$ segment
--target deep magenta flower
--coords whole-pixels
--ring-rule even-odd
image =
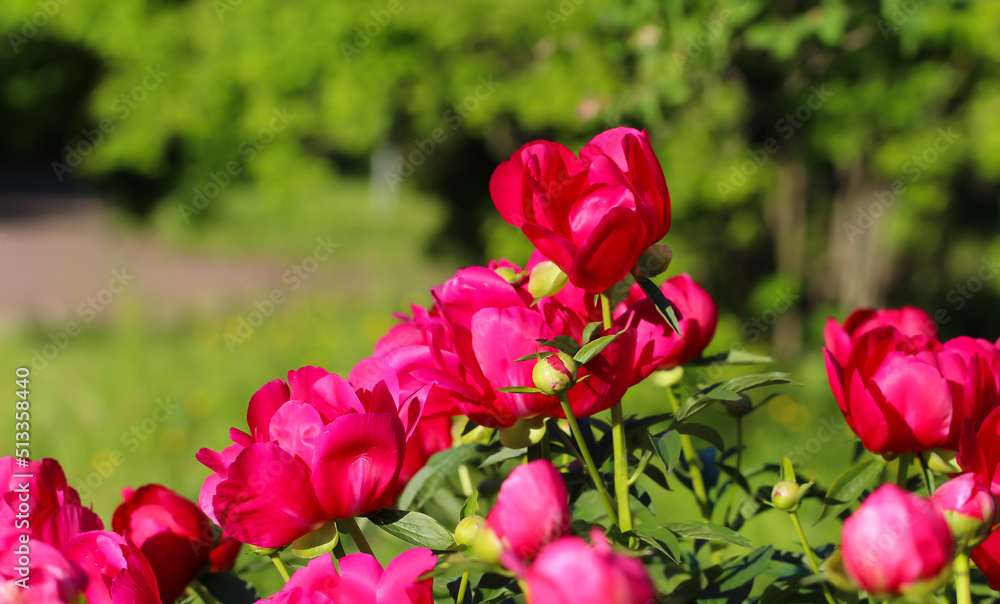
[[[516,467],[501,485],[496,504],[486,518],[486,526],[493,531],[503,547],[514,554],[520,560],[531,559],[547,544],[569,533],[572,521],[567,490],[561,474],[549,460],[537,460]]]
[[[958,449],[960,434],[967,419],[977,427],[998,401],[996,380],[988,358],[979,352],[979,343],[968,338],[960,338],[941,344],[932,338],[920,335],[908,337],[892,327],[880,327],[867,332],[853,341],[846,362],[841,364],[830,349],[825,349],[827,371],[832,391],[848,423],[867,449],[875,453],[914,453],[933,448]]]
[[[91,531],[78,534],[67,542],[63,549],[64,555],[86,572],[89,578],[85,593],[88,604],[161,604],[156,578],[148,562],[135,544],[121,535],[107,531]]]
[[[998,508],[997,499],[975,473],[964,473],[948,481],[936,490],[930,499],[943,513],[958,543],[971,547],[980,543],[990,532],[997,519]]]
[[[546,546],[524,573],[527,604],[652,604],[656,594],[651,580],[640,560],[614,552],[601,530],[596,528],[591,531],[592,546],[579,537],[564,537]]]
[[[837,361],[842,365],[846,363],[852,342],[869,331],[882,327],[893,327],[906,337],[922,336],[937,339],[937,325],[927,313],[918,308],[908,306],[897,309],[878,309],[864,308],[853,311],[841,326],[832,316],[827,319],[824,330],[824,339],[826,347]]]
[[[347,555],[339,560],[340,573],[334,568],[331,556],[321,556],[310,561],[306,567],[296,572],[280,592],[269,598],[260,600],[258,604],[266,602],[273,604],[381,604],[433,604],[432,579],[419,580],[419,576],[433,570],[437,559],[429,549],[419,548],[406,551],[394,558],[384,569],[373,556],[362,553]]]
[[[602,132],[582,149],[578,159],[566,146],[543,140],[527,143],[498,167],[491,178],[490,191],[495,205],[505,220],[522,231],[535,247],[565,272],[572,283],[590,292],[603,292],[627,276],[642,253],[665,236],[670,228],[670,199],[662,169],[652,149],[647,131],[621,127]]]
[[[419,420],[421,411],[418,397],[401,398],[395,374],[374,359],[364,359],[355,368],[347,379],[312,366],[289,372],[288,383],[278,380],[267,383],[251,399],[248,410],[249,434],[236,429],[230,431],[234,444],[220,453],[203,448],[197,458],[215,472],[203,485],[200,501],[203,511],[228,533],[240,541],[262,547],[281,547],[323,526],[328,520],[351,517],[379,509],[390,503],[403,462],[406,445]]]
[[[950,568],[955,545],[947,523],[941,511],[929,501],[889,483],[874,491],[843,524],[841,545],[844,567],[851,580],[860,588],[882,599],[900,595],[916,584],[936,582]]]
[[[229,570],[239,552],[240,542],[224,536],[213,565],[210,561],[215,548],[213,528],[211,521],[198,506],[175,492],[160,485],[151,484],[135,490],[127,489],[123,491],[124,502],[115,510],[111,525],[115,532],[128,537],[141,551],[156,575],[161,599],[165,602],[172,602],[180,596],[190,581],[211,565],[214,572]]]
[[[634,360],[633,383],[637,383],[656,370],[669,369],[685,364],[699,357],[711,342],[718,324],[718,309],[712,297],[685,273],[665,280],[660,287],[666,298],[675,304],[680,316],[679,325],[683,336],[678,336],[668,325],[637,284],[631,288],[625,301],[618,306],[615,315],[616,325],[636,331]]]

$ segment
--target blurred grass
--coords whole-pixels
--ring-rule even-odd
[[[315,236],[330,232],[341,247],[319,270],[335,285],[293,295],[242,344],[229,351],[221,335],[252,308],[250,300],[235,304],[228,313],[190,317],[167,325],[150,320],[136,299],[125,296],[115,301],[107,323],[91,325],[43,369],[31,373],[32,455],[59,459],[71,483],[108,523],[124,487],[160,482],[195,500],[208,471],[193,459],[199,447],[224,448],[230,427],[245,428],[246,403],[260,385],[302,365],[315,364],[345,375],[395,321],[390,313],[408,310],[410,302],[429,303],[428,287],[446,279],[458,265],[456,258],[431,263],[423,252],[444,216],[434,200],[405,191],[394,211],[373,211],[367,198],[367,183],[345,180],[333,190],[320,190],[294,203],[276,204],[248,191],[239,203],[209,207],[213,218],[188,229],[176,209],[166,208],[155,219],[165,240],[197,251],[289,259],[290,264],[313,252]],[[827,386],[820,352],[811,350],[791,370],[798,383],[745,419],[746,451],[744,469],[774,462],[815,438],[823,419],[840,418]],[[827,485],[850,463],[849,432],[843,432],[808,455],[801,474]],[[10,375],[46,342],[52,325],[33,325],[4,334],[0,355],[0,375]],[[654,498],[657,518],[644,511],[637,516],[638,525],[699,518],[691,493],[678,485],[670,493],[642,479]],[[743,527],[743,533],[757,545],[770,544],[800,552],[787,517],[769,510]],[[647,382],[631,390],[626,401],[626,413],[658,413],[669,409],[663,390]],[[836,522],[808,528],[819,509],[810,502],[801,511],[814,546],[838,539]],[[699,420],[716,428],[731,447],[735,442],[734,421],[719,407],[706,410]],[[741,340],[737,318],[725,317],[709,353],[722,351]],[[250,576],[266,591],[278,588],[274,571],[266,566]],[[375,546],[386,563],[403,545],[377,536]],[[783,367],[752,367],[727,370],[731,374],[790,369]],[[13,427],[6,413],[0,427],[8,433]],[[685,378],[698,381],[696,371]]]

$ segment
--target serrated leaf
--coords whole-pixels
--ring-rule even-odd
[[[603,326],[603,321],[596,321],[587,324],[584,328],[582,334],[582,340],[583,344],[589,343]]]
[[[461,510],[460,520],[470,516],[475,515],[478,509],[478,491],[474,486],[472,493],[467,499]]]
[[[536,387],[522,386],[512,386],[510,387],[503,387],[497,388],[498,391],[508,393],[539,393],[542,391]]]
[[[682,434],[693,436],[698,438],[708,443],[713,446],[721,452],[725,452],[725,445],[721,435],[714,429],[706,425],[691,423],[683,423],[677,425],[675,429]]]
[[[387,508],[366,516],[373,524],[389,534],[407,543],[420,547],[426,547],[433,550],[447,550],[452,548],[455,544],[452,534],[439,523],[431,517],[417,512]]]
[[[678,462],[681,454],[681,436],[679,432],[675,430],[669,430],[658,437],[650,435],[655,451],[664,463],[666,470],[665,472],[668,476],[672,471]]]
[[[688,522],[668,523],[662,526],[680,537],[713,541],[728,543],[748,548],[752,547],[751,542],[740,534],[728,528],[718,524],[689,521]]]
[[[687,399],[680,407],[675,416],[675,424],[688,419],[716,401],[739,400],[739,394],[745,391],[775,385],[792,383],[787,373],[777,372],[771,372],[738,377],[724,382],[719,382],[707,387]]]
[[[600,337],[584,345],[574,356],[574,360],[581,364],[585,364],[595,357],[617,338],[622,332],[619,333]]]
[[[527,453],[527,448],[516,449],[502,448],[501,450],[487,457],[484,461],[479,464],[479,467],[482,468],[511,459],[523,456]]]
[[[886,464],[885,460],[879,457],[871,459],[851,467],[836,478],[824,497],[824,504],[819,516],[813,524],[814,526],[831,517],[835,517],[852,503],[869,487],[875,482]]]
[[[439,490],[445,479],[461,465],[469,462],[477,455],[474,447],[470,445],[456,446],[437,453],[430,458],[423,468],[419,470],[407,484],[397,502],[401,508],[412,509],[420,509],[433,494]]]
[[[671,328],[679,337],[684,337],[679,326],[679,319],[678,312],[675,305],[669,300],[665,296],[656,284],[647,279],[639,279],[637,282],[640,286],[645,294],[653,303],[655,308]]]

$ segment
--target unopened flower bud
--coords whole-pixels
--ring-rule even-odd
[[[493,270],[498,275],[504,279],[510,284],[515,285],[521,281],[521,275],[516,271],[509,267],[499,267]]]
[[[797,483],[789,481],[781,481],[774,485],[771,496],[771,501],[775,508],[781,510],[790,512],[794,511],[798,508],[800,501],[800,487]]]
[[[535,386],[544,394],[552,395],[564,392],[575,384],[578,367],[577,363],[570,355],[562,352],[545,357],[537,362],[532,372],[532,378]]]
[[[661,274],[666,271],[673,257],[673,253],[670,247],[665,245],[654,245],[647,249],[639,258],[632,270],[632,275],[637,279],[649,279]]]
[[[748,414],[753,410],[753,403],[747,395],[741,393],[739,399],[735,400],[726,400],[724,404],[730,416],[739,418]]]
[[[970,549],[982,542],[989,533],[992,526],[997,519],[998,509],[996,497],[985,487],[973,473],[965,473],[946,483],[937,490],[931,498],[932,502],[941,510],[956,541],[961,546]]]
[[[462,519],[456,527],[454,534],[456,543],[467,546],[472,547],[479,532],[485,525],[486,521],[484,517],[476,515],[472,515]]]
[[[957,452],[941,449],[933,449],[928,451],[927,464],[928,468],[939,474],[946,475],[953,475],[963,472],[957,461]]]
[[[488,527],[484,526],[477,532],[472,545],[472,551],[474,556],[485,562],[495,564],[499,561],[501,555],[504,549],[503,545],[494,531]]]
[[[545,432],[544,417],[538,415],[537,417],[522,419],[517,421],[509,427],[504,427],[499,429],[499,440],[505,447],[513,449],[519,449],[540,442]]]
[[[542,298],[554,295],[560,291],[568,281],[568,276],[560,268],[550,261],[542,261],[532,268],[530,277],[527,288],[530,294],[536,299]]]

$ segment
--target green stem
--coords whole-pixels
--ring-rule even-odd
[[[361,552],[374,556],[373,550],[369,544],[355,518],[351,518],[341,519],[359,550]]]
[[[194,578],[188,586],[202,599],[205,604],[220,604],[218,600],[207,590],[201,582]]]
[[[611,521],[617,525],[618,521],[611,499],[590,453],[576,418],[570,406],[565,393],[559,393],[558,397],[562,406],[586,467],[596,487]]]
[[[790,516],[792,520],[799,538],[814,572],[818,574],[821,572],[818,563],[805,535],[800,521],[796,512],[791,512]],[[829,604],[837,604],[827,584],[824,581],[821,585],[825,597]]]
[[[465,571],[462,576],[457,598],[456,600],[457,604],[464,604],[465,600],[465,594],[469,584],[470,575],[470,571]]]
[[[635,471],[629,479],[628,482],[629,486],[633,485],[644,472],[649,462],[652,458],[653,452],[649,450],[646,450],[640,459]]]
[[[693,442],[689,435],[681,434],[680,438],[683,455],[687,463],[693,491],[704,522],[711,522],[711,509],[700,466],[700,460],[694,447]],[[667,387],[668,397],[674,414],[678,411],[679,405],[672,387]]]
[[[471,480],[470,472],[468,466],[465,464],[461,464],[458,469],[459,477],[464,496],[467,498],[471,496],[473,491],[473,486]]]
[[[739,474],[741,470],[743,437],[742,422],[742,416],[735,417],[736,425],[736,446],[737,448],[735,469]],[[736,486],[734,483],[730,488],[730,492],[729,503],[727,507],[727,511],[724,523],[728,526],[729,522],[729,516],[736,502]]]
[[[953,565],[957,604],[971,604],[972,600],[971,595],[970,568],[968,555],[964,553],[960,553],[955,559]]]
[[[914,459],[914,454],[901,454],[898,459],[898,466],[896,480],[896,485],[905,490],[907,481],[909,467]]]
[[[611,409],[612,431],[614,462],[615,496],[618,504],[618,524],[623,533],[633,530],[633,522],[630,501],[629,490],[628,451],[622,402],[618,401]],[[605,292],[600,295],[604,330],[610,331],[613,321],[611,306],[611,296],[609,292]],[[630,538],[630,546],[634,540]]]
[[[933,475],[927,464],[926,459],[921,451],[917,455],[921,467],[926,489],[929,496],[933,495],[936,489],[936,487]]]
[[[286,584],[290,580],[290,576],[287,569],[284,564],[277,552],[269,554],[269,557],[283,579]]]

